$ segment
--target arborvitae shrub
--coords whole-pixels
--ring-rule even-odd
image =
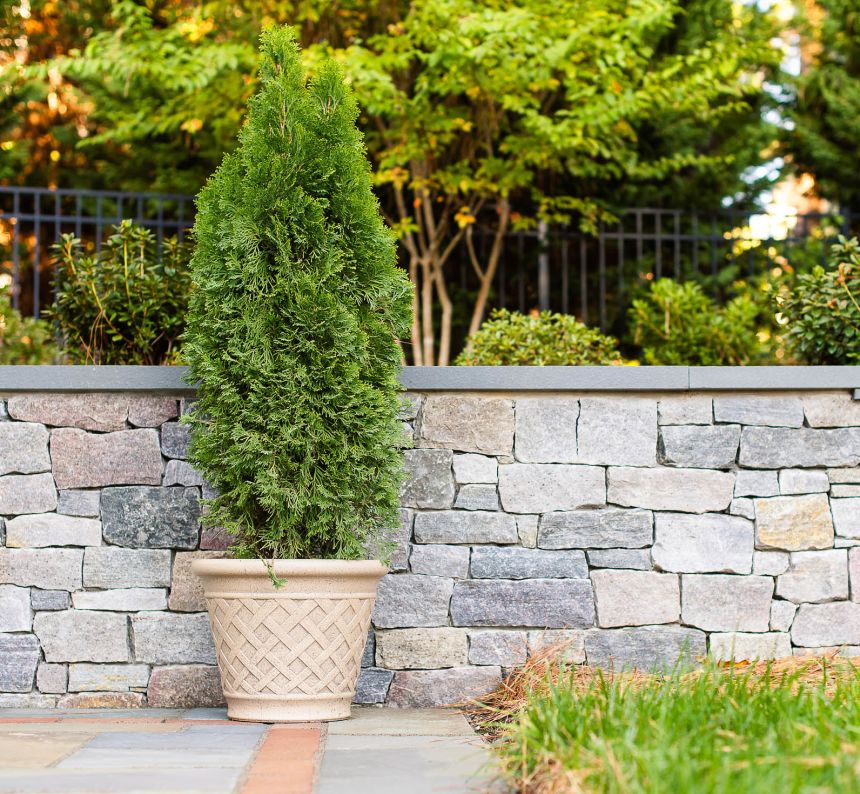
[[[184,351],[199,398],[188,420],[192,428],[190,459],[219,494],[211,502],[206,521],[225,527],[234,537],[237,557],[359,559],[379,530],[396,525],[401,470],[398,373],[402,358],[396,340],[409,333],[412,292],[406,274],[397,267],[394,239],[383,223],[371,186],[370,170],[356,122],[358,106],[335,63],[325,63],[308,83],[292,33],[280,27],[262,34],[261,88],[249,103],[249,113],[235,152],[227,156],[199,195],[192,269],[193,286]]]
[[[621,363],[621,356],[617,348],[617,340],[579,322],[573,316],[545,311],[528,315],[501,309],[494,311],[470,340],[466,350],[460,355],[455,363],[461,365],[495,365],[499,366],[526,365],[601,365]]]

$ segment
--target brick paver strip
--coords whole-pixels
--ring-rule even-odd
[[[312,794],[315,780],[321,744],[321,731],[319,727],[272,726],[248,770],[241,794]]]

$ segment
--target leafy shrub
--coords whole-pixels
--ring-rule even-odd
[[[336,63],[324,63],[308,85],[291,31],[275,27],[262,35],[261,88],[252,99],[236,152],[227,155],[198,198],[192,292],[184,353],[191,366],[190,379],[199,382],[197,407],[187,420],[193,429],[189,458],[220,494],[211,501],[207,521],[226,528],[236,539],[232,552],[239,557],[360,559],[381,528],[396,526],[402,462],[398,448],[403,428],[398,421],[400,352],[395,340],[409,334],[412,291],[405,272],[397,267],[393,237],[383,224],[356,120],[359,108]]]
[[[122,220],[97,254],[85,254],[81,241],[66,233],[54,247],[57,273],[57,293],[52,314],[66,345],[68,357],[75,363],[114,364],[163,364],[176,362],[180,336],[184,327],[190,281],[188,263],[191,247],[175,238],[164,239],[159,257],[154,233],[127,220]]]
[[[467,344],[467,348],[456,360],[455,364],[472,366],[483,365],[599,365],[619,363],[621,358],[617,348],[617,340],[579,322],[572,315],[544,312],[526,315],[501,309],[493,312]]]
[[[815,266],[810,273],[797,276],[794,284],[776,296],[779,322],[784,326],[787,343],[796,355],[810,364],[860,364],[860,244],[856,238],[848,240],[840,236],[839,242],[832,247],[830,268]]]
[[[641,347],[645,363],[653,365],[738,365],[750,363],[759,354],[759,343],[756,333],[756,323],[760,309],[748,295],[742,294],[720,306],[705,294],[700,286],[691,282],[679,283],[669,279],[660,279],[652,284],[648,293],[634,301],[629,312],[633,342]]]
[[[0,365],[27,365],[55,363],[59,356],[59,352],[53,341],[49,326],[43,321],[24,317],[12,306],[6,287],[0,287]]]

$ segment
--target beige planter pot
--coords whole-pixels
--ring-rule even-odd
[[[285,584],[277,590],[270,581],[265,565],[258,560],[201,559],[192,562],[192,571],[202,578],[229,718],[244,721],[281,722],[328,721],[349,718],[378,583],[388,569],[377,561],[278,560],[273,567]]]

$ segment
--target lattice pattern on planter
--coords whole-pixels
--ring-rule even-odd
[[[250,599],[213,597],[209,599],[209,608],[219,665],[221,669],[225,694],[315,695],[320,694],[350,696],[359,667],[373,606],[373,599],[315,598],[292,599],[288,598]]]

